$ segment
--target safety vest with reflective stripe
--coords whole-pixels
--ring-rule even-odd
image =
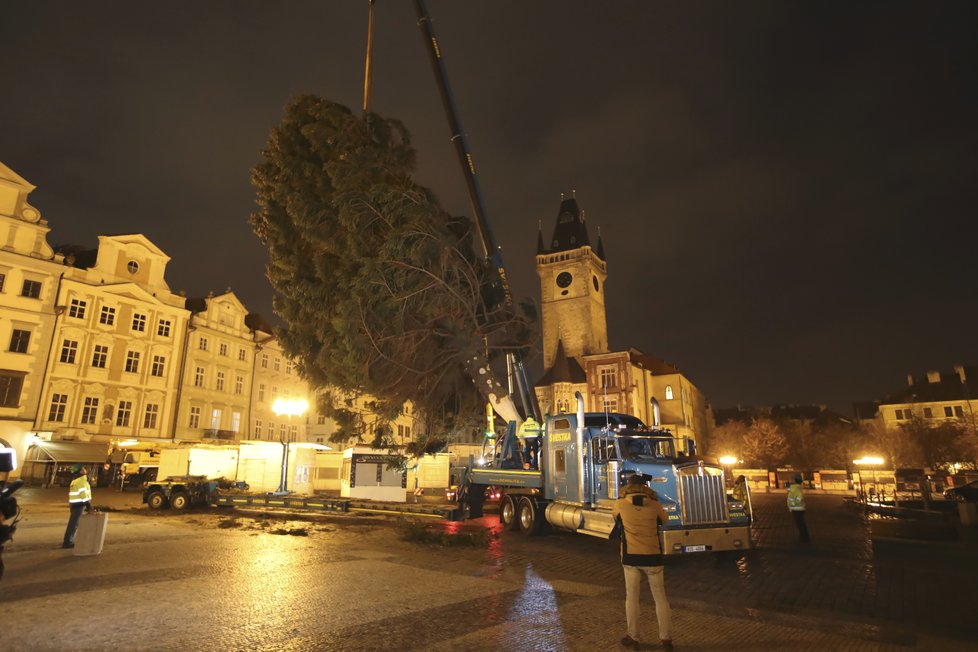
[[[787,504],[789,511],[805,511],[805,503],[801,485],[799,484],[791,484],[788,489],[787,496]]]
[[[68,503],[79,503],[90,502],[92,498],[91,488],[87,476],[83,475],[72,481],[70,485]]]

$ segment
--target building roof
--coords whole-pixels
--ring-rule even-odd
[[[681,373],[680,369],[671,363],[647,354],[631,346],[628,351],[629,358],[632,363],[640,366],[656,375],[668,375]]]
[[[203,297],[194,297],[185,299],[185,308],[193,313],[197,313],[206,311],[207,305],[207,298]]]
[[[83,245],[73,244],[65,244],[54,247],[55,251],[63,254],[65,258],[65,264],[80,269],[86,269],[94,267],[97,261],[98,249]]]
[[[562,200],[558,213],[557,219],[549,249],[546,253],[552,253],[577,249],[584,246],[590,246],[589,236],[583,213],[579,209],[576,199],[574,197]]]
[[[811,405],[780,404],[772,407],[760,406],[740,406],[714,409],[714,416],[718,426],[733,421],[749,424],[755,419],[768,418],[778,421],[812,422],[820,426],[826,426],[834,424],[852,424],[852,419],[829,410],[823,405]]]
[[[925,375],[908,377],[908,386],[889,395],[881,401],[881,404],[902,404],[928,402],[941,402],[958,401],[978,398],[978,366],[959,366],[950,372],[929,372]]]
[[[248,313],[245,318],[245,323],[248,328],[253,331],[260,331],[269,334],[274,334],[274,328],[260,313]]]
[[[553,364],[543,375],[536,384],[540,386],[548,386],[558,382],[581,384],[586,382],[586,373],[576,360],[566,356],[561,340],[558,340],[557,347]]]
[[[857,421],[873,420],[879,412],[880,400],[874,400],[872,401],[861,401],[853,404],[853,413]]]

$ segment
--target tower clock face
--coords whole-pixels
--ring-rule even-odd
[[[561,288],[566,288],[571,285],[573,280],[573,276],[568,272],[561,272],[556,278],[556,284]]]

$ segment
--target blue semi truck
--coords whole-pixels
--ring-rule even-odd
[[[547,526],[607,538],[613,528],[612,507],[629,475],[641,474],[658,496],[670,519],[660,530],[665,554],[735,551],[751,547],[749,496],[742,502],[727,495],[724,468],[714,460],[697,456],[693,442],[647,425],[634,416],[614,413],[585,413],[583,399],[579,392],[577,413],[548,416],[540,429],[520,433],[512,423],[487,460],[468,467],[458,497],[467,515],[481,516],[485,490],[489,485],[501,491],[500,521],[504,528],[531,536],[542,533]]]

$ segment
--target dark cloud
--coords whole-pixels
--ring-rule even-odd
[[[561,193],[574,189],[593,229],[601,227],[609,260],[608,303],[612,346],[633,345],[679,364],[715,403],[826,402],[838,406],[894,389],[906,372],[978,360],[974,265],[978,86],[974,2],[830,2],[452,2],[431,0],[430,6],[481,178],[495,235],[501,243],[517,295],[539,296],[533,262],[538,222],[549,236]],[[246,223],[254,202],[248,174],[290,94],[310,91],[357,108],[361,102],[366,2],[205,3],[7,2],[0,25],[5,91],[0,110],[0,159],[40,187],[32,198],[52,224],[52,241],[94,244],[97,234],[142,231],[172,256],[169,283],[197,295],[231,285],[251,309],[269,313],[272,298],[262,272],[264,254]],[[407,123],[419,152],[419,176],[454,214],[470,211],[410,2],[378,1],[374,108]]]

